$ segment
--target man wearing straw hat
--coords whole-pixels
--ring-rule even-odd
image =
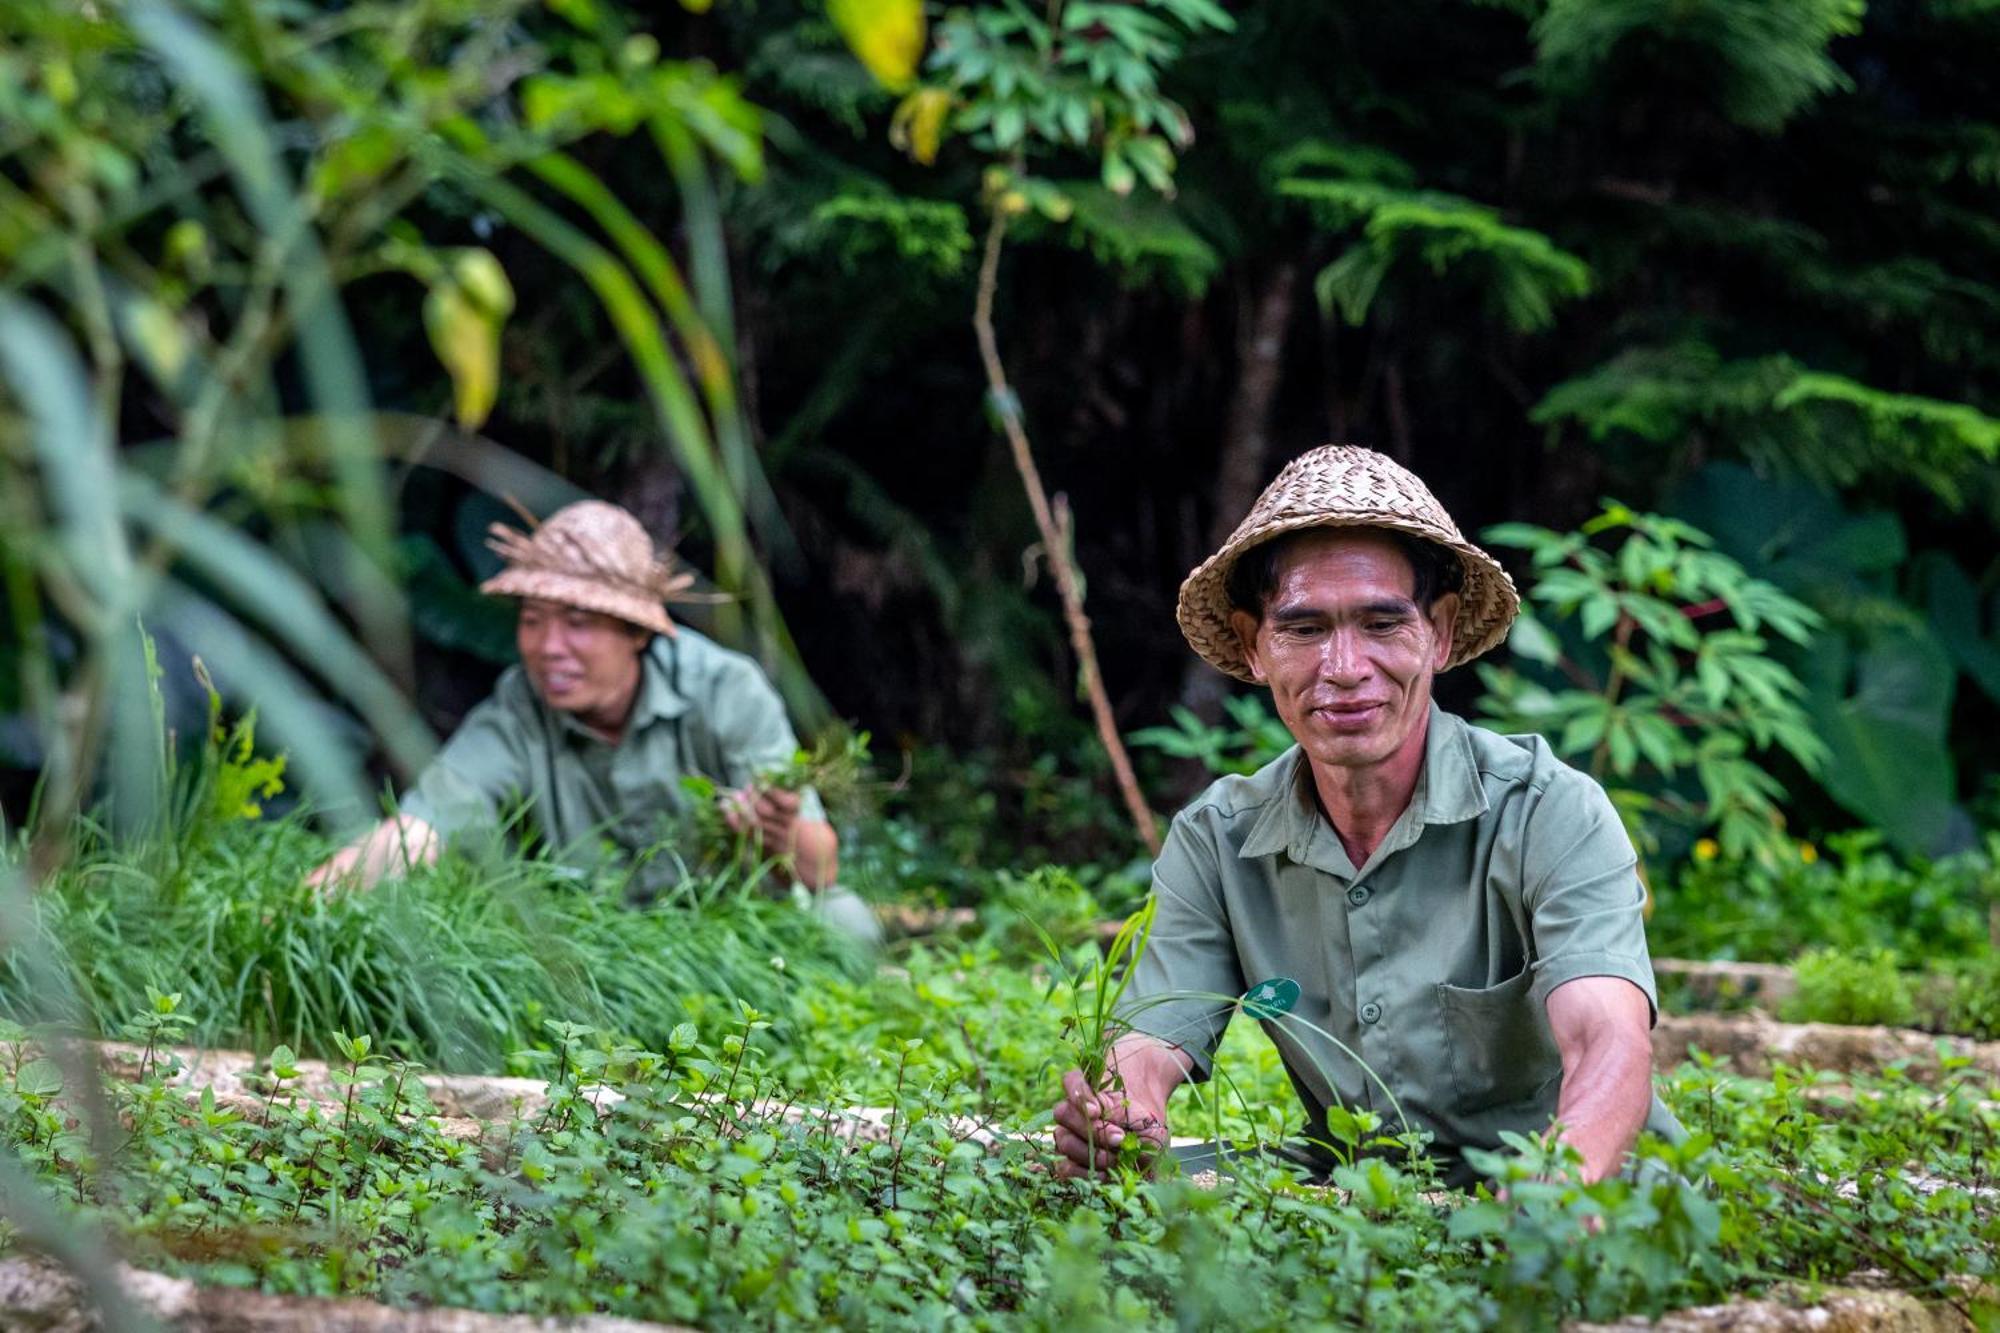
[[[1054,1114],[1061,1168],[1072,1175],[1107,1169],[1134,1134],[1148,1153],[1167,1143],[1167,1098],[1182,1081],[1205,1079],[1225,1025],[1238,1006],[1263,1019],[1308,1114],[1306,1142],[1284,1152],[1320,1174],[1336,1161],[1329,1108],[1372,1113],[1383,1132],[1424,1131],[1449,1183],[1473,1180],[1463,1149],[1500,1147],[1500,1133],[1556,1130],[1592,1181],[1619,1171],[1642,1127],[1675,1138],[1680,1129],[1652,1092],[1650,1034],[1656,1005],[1635,855],[1614,808],[1594,780],[1560,762],[1540,737],[1503,737],[1471,726],[1432,703],[1432,677],[1500,644],[1519,606],[1511,581],[1493,557],[1467,541],[1417,476],[1370,449],[1327,446],[1302,455],[1281,472],[1223,548],[1191,573],[1181,589],[1177,619],[1194,650],[1225,673],[1266,687],[1297,746],[1255,774],[1219,780],[1177,816],[1154,870],[1152,935],[1120,1007],[1129,1030],[1114,1046],[1110,1085],[1094,1089],[1072,1070]]]
[[[799,747],[778,695],[756,663],[669,619],[664,603],[682,599],[694,579],[660,558],[635,516],[601,500],[567,505],[528,534],[494,523],[488,543],[507,563],[480,591],[518,600],[517,637],[521,663],[503,674],[492,696],[475,708],[401,802],[401,811],[316,869],[310,882],[366,885],[436,856],[441,838],[463,830],[495,828],[507,805],[521,799],[550,846],[579,852],[605,840],[638,864],[635,882],[643,897],[671,878],[672,857],[643,857],[671,837],[692,800],[681,779],[702,774],[720,787],[724,818],[816,892],[818,910],[835,926],[870,940],[878,934],[871,913],[851,892],[836,886],[838,839],[814,791],[790,792],[757,782],[759,773],[787,764]]]

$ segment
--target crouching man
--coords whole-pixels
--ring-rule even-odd
[[[1656,1007],[1634,851],[1605,792],[1534,737],[1503,737],[1471,726],[1432,703],[1432,677],[1500,644],[1519,606],[1511,581],[1491,555],[1468,542],[1418,478],[1386,457],[1358,447],[1321,447],[1294,460],[1269,487],[1226,545],[1183,583],[1177,618],[1192,647],[1219,670],[1265,687],[1297,746],[1250,777],[1223,777],[1178,815],[1155,866],[1153,936],[1122,1005],[1131,1030],[1115,1044],[1108,1087],[1093,1088],[1071,1070],[1054,1113],[1061,1170],[1076,1176],[1107,1167],[1131,1134],[1156,1151],[1167,1142],[1169,1096],[1183,1081],[1203,1079],[1234,1006],[1184,994],[1239,996],[1269,980],[1298,997],[1290,1010],[1340,1043],[1293,1023],[1265,1022],[1307,1113],[1305,1141],[1285,1151],[1320,1173],[1333,1164],[1325,1112],[1333,1104],[1375,1113],[1386,1131],[1425,1130],[1448,1183],[1470,1184],[1463,1149],[1500,1147],[1500,1132],[1557,1130],[1593,1180],[1619,1171],[1642,1127],[1677,1137],[1681,1131],[1652,1091],[1650,1033]]]
[[[771,789],[753,781],[759,773],[789,763],[798,743],[776,691],[755,662],[671,621],[664,604],[692,581],[660,559],[638,519],[614,504],[586,501],[564,507],[529,534],[495,524],[489,545],[508,562],[480,591],[518,601],[516,632],[520,663],[502,675],[492,696],[475,708],[402,800],[400,816],[383,822],[314,871],[310,883],[362,887],[437,856],[441,836],[495,827],[506,804],[520,800],[548,844],[562,852],[594,858],[601,847],[636,861],[672,839],[693,799],[682,783],[686,775],[705,775],[720,789],[724,818],[814,893],[815,907],[830,925],[873,943],[880,932],[864,902],[836,884],[839,841],[814,792]],[[637,897],[650,896],[675,876],[672,856],[635,863]]]

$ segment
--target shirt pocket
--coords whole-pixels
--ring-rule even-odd
[[[1469,989],[1443,984],[1435,985],[1454,1100],[1443,1119],[1456,1122],[1477,1141],[1497,1142],[1497,1129],[1539,1130],[1553,1111],[1561,1073],[1560,1053],[1532,991],[1532,972],[1527,970],[1491,988]]]

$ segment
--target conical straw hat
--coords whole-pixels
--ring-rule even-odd
[[[1388,457],[1367,448],[1329,445],[1299,455],[1270,484],[1224,546],[1191,573],[1180,590],[1176,617],[1190,645],[1206,660],[1229,675],[1248,681],[1252,677],[1239,640],[1230,623],[1226,582],[1239,557],[1252,548],[1279,535],[1308,528],[1355,526],[1388,528],[1423,538],[1456,553],[1464,569],[1464,581],[1448,670],[1482,654],[1503,641],[1520,603],[1510,577],[1493,557],[1466,539],[1420,478]]]
[[[497,523],[490,525],[487,546],[506,560],[506,569],[479,585],[481,592],[493,595],[540,599],[610,615],[661,634],[672,635],[677,631],[663,604],[680,596],[694,581],[691,573],[673,573],[671,557],[656,557],[653,543],[638,520],[621,506],[589,499],[563,507],[528,533]]]

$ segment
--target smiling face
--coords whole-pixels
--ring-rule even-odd
[[[542,599],[530,598],[521,601],[517,621],[517,645],[525,672],[539,697],[550,707],[577,715],[588,727],[613,737],[621,733],[631,711],[640,677],[639,657],[650,636],[648,631],[614,617]]]
[[[1422,748],[1433,677],[1448,659],[1459,598],[1447,592],[1426,609],[1414,601],[1415,569],[1401,546],[1388,535],[1365,528],[1311,531],[1290,540],[1276,558],[1273,585],[1260,617],[1239,609],[1230,615],[1256,680],[1269,686],[1280,718],[1317,768],[1370,769]]]

